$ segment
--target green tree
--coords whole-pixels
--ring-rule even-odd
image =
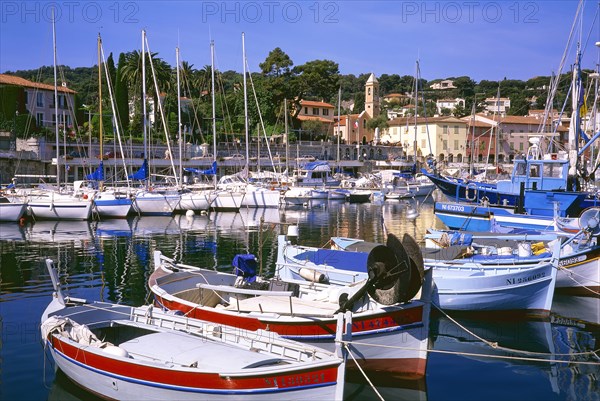
[[[294,68],[294,72],[298,75],[298,98],[303,99],[313,98],[321,100],[330,101],[336,95],[339,84],[339,68],[338,64],[330,60],[314,60]]]
[[[108,74],[110,78],[112,86],[113,85],[115,85],[116,79],[116,70],[113,56],[112,51],[106,61],[106,69],[108,70]],[[103,75],[103,79],[105,79],[104,77]]]
[[[118,119],[125,133],[129,130],[129,94],[127,82],[125,78],[123,69],[125,68],[126,62],[126,57],[125,53],[120,53],[119,57],[115,83],[115,101],[118,115]]]
[[[511,96],[511,106],[507,112],[508,115],[524,116],[529,113],[530,104],[526,97],[522,95]]]
[[[386,129],[389,127],[387,116],[383,114],[381,114],[375,118],[371,119],[367,121],[367,128],[371,130],[376,130],[374,129],[378,128],[381,130]]]
[[[353,110],[355,113],[359,113],[363,111],[365,108],[365,95],[364,90],[360,92],[356,93],[354,97],[354,106]]]
[[[263,74],[269,76],[273,76],[278,77],[284,75],[289,75],[291,72],[290,67],[293,67],[293,62],[290,58],[281,48],[278,47],[270,51],[265,61],[259,65]]]

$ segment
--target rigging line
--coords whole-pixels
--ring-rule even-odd
[[[343,345],[346,350],[360,371],[363,376],[366,380],[372,389],[376,394],[379,398],[380,400],[384,401],[384,399],[367,375],[353,355],[347,343],[343,342]]]
[[[546,103],[545,112],[542,120],[538,129],[538,132],[541,133],[547,122],[548,116],[551,112],[552,108],[553,100],[557,92],[561,74],[563,69],[566,62],[567,55],[571,47],[574,33],[577,22],[578,15],[580,14],[582,8],[583,0],[580,0],[571,28],[565,48],[559,66],[557,73],[553,80],[551,80],[550,85],[550,93],[548,99]]]
[[[249,78],[252,89],[261,125],[263,131],[268,152],[271,163],[274,171],[275,167],[273,163],[273,158],[271,148],[268,139],[266,130],[262,116],[259,103],[253,81],[251,73],[248,73]],[[244,61],[246,64],[247,69],[250,69],[246,58]],[[260,165],[259,161],[260,157],[260,153],[257,156],[257,161],[258,165]],[[260,132],[258,138],[260,142]]]
[[[450,355],[469,356],[496,359],[503,359],[525,361],[535,362],[558,363],[573,365],[577,364],[582,365],[600,366],[600,362],[564,360],[551,358],[547,359],[541,358],[523,357],[504,355],[497,355],[468,352],[462,352],[446,350],[421,349],[417,348],[378,344],[367,343],[350,341],[346,341],[345,343],[357,345],[393,349],[420,351],[430,353],[446,354]],[[590,356],[592,355],[600,360],[600,349],[585,352],[565,354],[551,354],[537,353],[500,347],[501,350],[519,353],[527,353],[545,355],[572,356]]]
[[[170,140],[163,107],[160,98],[160,93],[157,80],[156,73],[154,65],[152,58],[152,54],[149,45],[148,40],[146,35],[145,37],[145,43],[147,51],[149,55],[149,61],[151,69],[153,82],[156,95],[158,106],[163,127],[167,146],[169,153],[169,158],[172,170],[175,177],[175,185],[178,187],[179,183],[173,159],[173,152],[171,148]]]

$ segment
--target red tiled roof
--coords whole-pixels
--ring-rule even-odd
[[[334,108],[334,106],[328,103],[323,102],[321,101],[301,100],[300,103],[302,106],[321,107],[330,108]]]
[[[54,91],[54,86],[47,84],[33,82],[20,77],[4,74],[0,74],[0,84],[18,86],[24,87],[35,88],[45,90],[49,90]],[[75,94],[75,91],[66,87],[58,86],[57,89],[60,92]]]

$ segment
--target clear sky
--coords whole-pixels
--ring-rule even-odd
[[[567,42],[578,4],[576,0],[517,1],[470,1],[299,1],[274,0],[246,1],[172,1],[160,0],[138,1],[17,1],[3,0],[0,4],[0,72],[29,69],[52,64],[52,6],[57,10],[57,46],[59,63],[74,67],[96,65],[96,36],[101,33],[106,54],[113,52],[116,61],[119,53],[141,48],[141,30],[146,28],[150,48],[171,65],[175,65],[175,47],[179,44],[182,58],[198,68],[210,64],[209,44],[211,37],[215,41],[217,69],[242,71],[241,33],[245,31],[247,56],[251,71],[259,71],[259,65],[276,46],[284,50],[296,65],[317,59],[328,59],[338,62],[342,74],[364,73],[414,75],[416,59],[420,60],[422,78],[432,79],[466,75],[476,80],[526,79],[541,75],[548,75],[557,70]],[[585,3],[582,40],[585,45],[584,68],[595,68],[599,51],[594,45],[600,38],[596,1]],[[566,63],[571,64],[575,57],[572,49]]]

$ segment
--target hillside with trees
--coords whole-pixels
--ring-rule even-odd
[[[298,66],[281,48],[274,48],[259,66],[260,70],[250,74],[248,80],[248,100],[250,129],[254,137],[263,125],[267,135],[280,134],[284,129],[283,105],[286,98],[293,117],[299,113],[301,100],[322,100],[336,105],[340,86],[343,104],[353,104],[353,109],[343,109],[343,113],[357,113],[364,109],[364,87],[370,73],[340,75],[338,64],[331,60],[314,60]],[[438,99],[465,98],[465,107],[456,109],[453,114],[460,117],[470,114],[474,102],[478,111],[483,110],[483,99],[499,96],[511,98],[510,115],[526,115],[530,108],[545,108],[550,77],[536,77],[526,81],[506,79],[499,81],[484,80],[477,82],[466,76],[444,78],[453,80],[455,89],[433,90],[429,87],[440,79],[430,80],[420,79],[417,86],[419,95],[419,114],[431,116],[437,113],[435,103]],[[118,118],[127,138],[136,141],[141,140],[142,123],[141,112],[142,76],[140,51],[132,51],[118,56],[116,65],[111,53],[106,63],[114,93]],[[190,142],[212,142],[211,66],[197,67],[183,60],[180,67],[182,97],[189,99],[182,114],[184,129]],[[244,129],[243,75],[235,71],[215,71],[216,80],[215,89],[218,139],[223,141],[241,137]],[[98,119],[98,66],[74,68],[59,66],[59,80],[77,92],[75,104],[77,127],[81,134],[97,135]],[[163,99],[164,117],[171,136],[177,136],[177,89],[175,68],[154,53],[146,56],[147,74],[147,94],[158,104],[159,96]],[[394,93],[404,95],[406,99],[414,99],[415,79],[410,75],[383,74],[378,77],[381,97]],[[45,66],[37,70],[7,71],[6,74],[19,76],[35,82],[53,84],[53,67]],[[107,140],[113,135],[107,84],[103,71],[103,105]],[[570,74],[563,74],[554,107],[562,110],[570,82]],[[14,110],[0,110],[0,128],[11,130],[15,127]],[[159,113],[152,133],[158,141],[164,137]],[[292,117],[292,129],[305,128],[296,119]],[[158,89],[154,87],[150,66],[155,70]],[[18,134],[23,135],[25,124],[17,124]],[[382,108],[399,106],[382,102]],[[382,126],[386,121],[377,121],[370,125]],[[3,91],[0,96],[6,96],[11,91]],[[20,114],[19,120],[28,118]]]

